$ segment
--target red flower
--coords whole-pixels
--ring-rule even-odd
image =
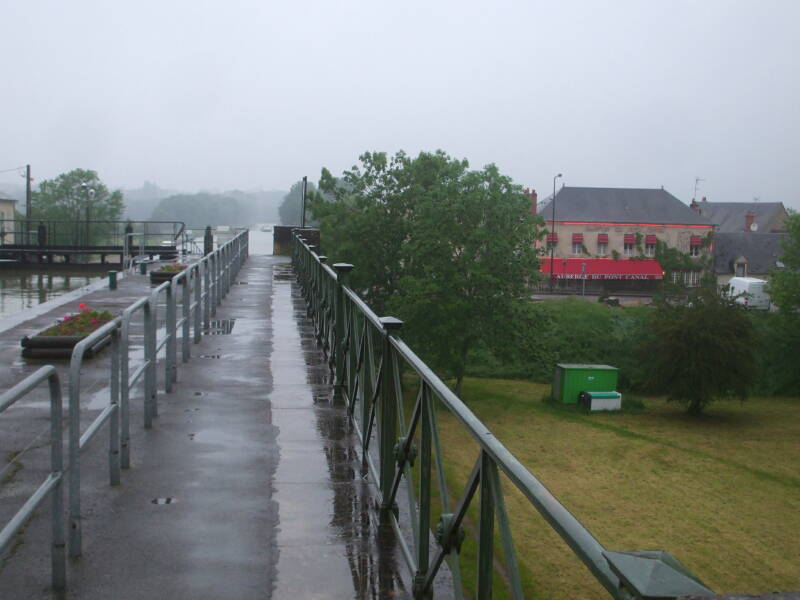
[[[80,303],[79,305],[79,309],[84,312],[89,311],[89,310],[88,306],[84,303]]]

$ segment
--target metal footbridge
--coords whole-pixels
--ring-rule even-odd
[[[492,434],[401,338],[402,323],[393,317],[376,315],[346,283],[351,264],[328,264],[304,238],[294,234],[291,258],[249,255],[248,232],[242,232],[210,254],[196,260],[171,280],[151,289],[147,278],[130,269],[115,290],[103,287],[72,300],[119,315],[75,346],[70,362],[49,365],[22,363],[15,340],[34,333],[73,305],[61,305],[25,321],[0,324],[2,360],[12,367],[0,376],[0,443],[7,460],[0,473],[0,598],[408,598],[525,596],[517,556],[526,550],[516,546],[505,502],[512,487],[553,527],[611,598],[672,598],[713,593],[668,553],[657,551],[613,551],[606,548]],[[446,415],[477,448],[467,479],[455,481],[445,462],[439,423]],[[91,360],[84,351],[103,336],[111,338],[107,349]]]

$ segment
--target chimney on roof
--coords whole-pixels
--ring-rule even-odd
[[[702,198],[702,202],[705,202],[703,203],[707,202],[707,197],[703,196]]]
[[[745,215],[745,220],[744,231],[749,232],[754,230],[755,221],[756,213],[749,209]]]
[[[690,207],[691,209],[699,213],[701,212],[699,203],[694,199],[691,200]]]
[[[525,187],[524,192],[529,197],[531,201],[530,208],[530,213],[536,216],[538,207],[537,204],[538,200],[538,196],[535,190],[531,190]]]

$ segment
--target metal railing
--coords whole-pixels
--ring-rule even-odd
[[[71,558],[80,557],[82,550],[81,509],[81,452],[101,430],[105,424],[109,423],[109,477],[111,486],[120,485],[120,470],[130,467],[130,411],[131,393],[143,375],[144,428],[151,428],[158,413],[158,360],[162,356],[164,368],[163,376],[165,392],[170,392],[177,380],[178,370],[177,348],[180,341],[182,362],[189,361],[191,342],[200,343],[201,328],[210,329],[210,320],[230,288],[232,281],[248,256],[248,232],[244,231],[215,251],[177,273],[172,279],[161,284],[148,295],[127,307],[122,314],[93,332],[77,344],[72,352],[69,370],[69,421],[68,444],[69,497],[68,518],[68,551]],[[0,412],[31,390],[39,382],[49,377],[52,401],[53,439],[58,438],[58,454],[53,450],[53,473],[0,534],[0,554],[47,493],[54,492],[54,552],[59,547],[63,564],[64,528],[61,499],[61,392],[55,367],[47,365],[0,397]],[[109,402],[82,434],[80,425],[81,403],[81,371],[86,351],[109,337],[111,345],[109,376]],[[140,311],[143,315],[143,361],[131,372],[131,331],[134,315]],[[57,565],[54,553],[53,565],[53,585],[58,589],[65,587],[64,567]],[[159,309],[162,314],[163,327],[159,328]],[[178,295],[181,299],[178,319]]]
[[[0,396],[0,414],[44,381],[48,380],[50,400],[50,451],[51,473],[0,532],[0,556],[8,549],[16,535],[48,495],[52,495],[51,514],[51,540],[52,587],[56,590],[64,590],[66,581],[65,542],[63,507],[63,448],[62,401],[60,381],[54,366],[47,365],[41,368]]]
[[[185,223],[178,221],[66,220],[38,219],[2,219],[0,223],[0,246],[8,246],[35,247],[40,246],[70,248],[87,246],[110,247],[121,247],[129,243],[132,250],[138,247],[157,246],[165,242],[175,247],[180,239],[185,228]]]
[[[392,317],[378,317],[347,284],[347,275],[354,266],[338,262],[331,268],[297,232],[293,237],[292,259],[320,344],[329,357],[336,391],[344,398],[352,423],[362,442],[362,455],[377,491],[382,519],[391,524],[413,581],[413,598],[430,597],[433,583],[445,560],[451,569],[455,598],[463,597],[460,556],[465,520],[471,505],[477,504],[476,597],[491,598],[496,557],[495,537],[499,538],[510,595],[515,598],[525,597],[500,476],[500,471],[554,529],[612,597],[621,600],[640,598],[674,598],[686,594],[709,594],[713,593],[668,553],[659,551],[609,552],[495,436],[398,335],[403,323]],[[478,447],[476,459],[459,498],[454,499],[448,486],[437,417],[437,406],[443,406]],[[419,387],[413,403],[404,397],[407,379],[414,378]],[[437,495],[443,509],[434,525],[433,501]],[[400,500],[407,504],[402,514],[397,507]]]

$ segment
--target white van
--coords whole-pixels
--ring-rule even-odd
[[[761,279],[749,277],[732,277],[729,282],[729,295],[734,298],[737,303],[743,304],[747,308],[765,310],[769,310],[771,303],[770,299],[764,288],[767,282]]]

